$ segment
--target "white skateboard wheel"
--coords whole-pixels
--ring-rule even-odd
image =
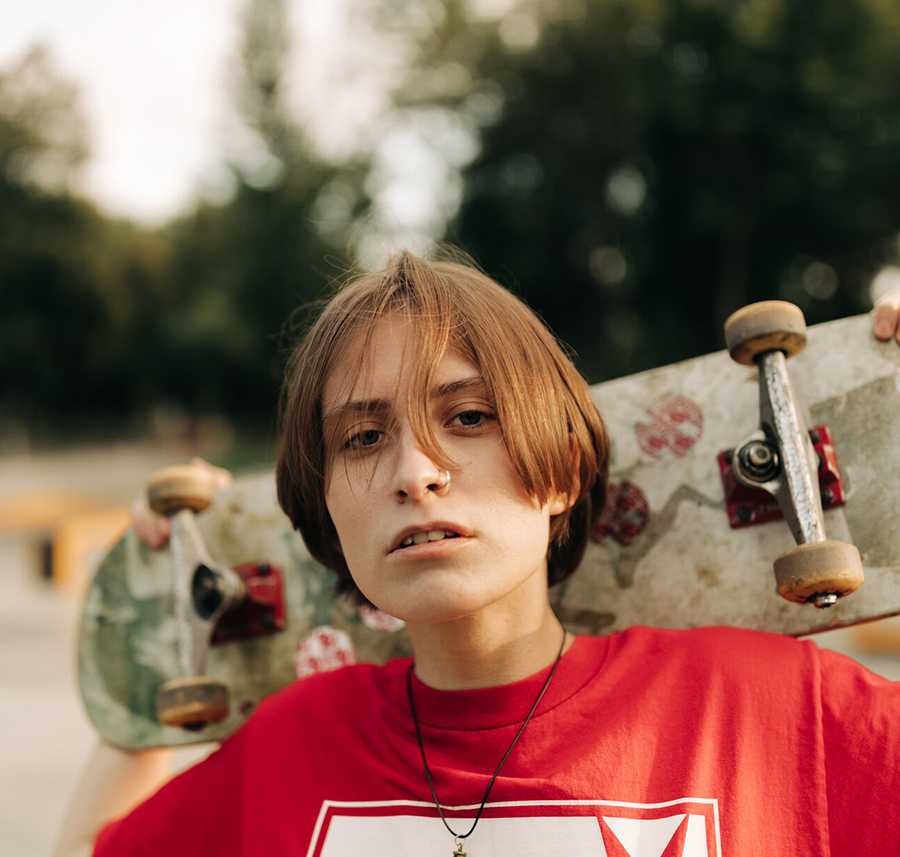
[[[193,731],[198,731],[208,725],[222,721],[229,715],[229,693],[226,685],[216,680],[203,676],[173,679],[165,683],[157,692],[156,705],[157,717],[160,723]]]
[[[746,365],[753,365],[760,354],[779,349],[789,358],[803,350],[806,344],[806,323],[801,309],[794,304],[784,301],[764,301],[745,306],[729,316],[724,325],[726,344],[731,356],[736,362]]]
[[[806,603],[818,595],[834,594],[840,598],[857,590],[864,582],[863,564],[858,550],[855,545],[833,540],[826,540],[821,542],[797,546],[776,559],[774,565],[778,593],[789,601]]]
[[[154,473],[149,480],[147,487],[148,506],[159,515],[171,516],[184,509],[201,512],[211,504],[218,487],[215,477],[208,470],[192,465],[183,465],[165,468]]]

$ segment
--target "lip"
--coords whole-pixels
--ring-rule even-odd
[[[462,525],[444,520],[419,523],[406,527],[395,535],[391,542],[388,554],[394,553],[405,539],[418,532],[437,530],[449,530],[459,534],[458,539],[443,540],[451,542],[474,536],[472,531]],[[426,544],[437,544],[443,542],[434,542]],[[411,549],[407,547],[404,551]]]
[[[401,550],[394,550],[390,556],[405,560],[422,560],[434,557],[442,557],[455,552],[475,540],[470,537],[459,536],[455,538],[439,540],[410,546]]]

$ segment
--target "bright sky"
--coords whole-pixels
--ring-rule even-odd
[[[48,44],[60,72],[81,84],[83,105],[93,133],[92,158],[85,175],[84,190],[110,211],[157,223],[178,212],[198,191],[213,192],[221,183],[220,164],[230,145],[228,89],[229,64],[234,60],[238,38],[238,16],[243,0],[155,0],[151,4],[113,0],[0,0],[0,66],[7,65],[38,40]],[[356,64],[348,56],[351,49],[357,59],[365,47],[349,45],[344,37],[346,0],[297,0],[292,4],[294,49],[293,80],[297,114],[311,114],[319,142],[336,150],[351,145],[355,129],[379,108],[384,94],[376,75],[338,87],[334,82]]]

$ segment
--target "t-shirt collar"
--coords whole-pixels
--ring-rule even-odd
[[[522,723],[552,668],[552,664],[541,670],[513,683],[484,688],[460,690],[439,690],[426,685],[413,673],[413,690],[419,721],[423,726],[456,730],[472,730],[496,728]],[[533,718],[537,718],[564,702],[589,682],[602,667],[608,648],[608,637],[579,636],[561,658],[555,674]],[[402,658],[389,663],[382,674],[384,698],[392,705],[401,708],[413,729],[406,688],[406,673],[413,658]]]

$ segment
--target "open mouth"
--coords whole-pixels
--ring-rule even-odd
[[[408,538],[401,543],[396,550],[403,550],[423,544],[443,541],[460,537],[458,533],[447,531],[431,531],[427,532],[418,533]]]

